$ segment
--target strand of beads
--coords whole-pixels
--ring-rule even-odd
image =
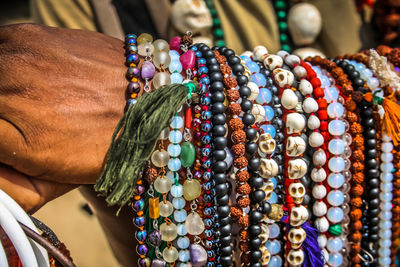
[[[192,48],[198,58],[197,65],[200,87],[200,105],[194,106],[195,116],[192,124],[196,132],[195,137],[197,149],[200,149],[197,154],[196,166],[200,165],[201,167],[197,169],[194,175],[196,177],[201,177],[203,180],[203,200],[204,204],[203,211],[203,216],[205,227],[205,234],[206,240],[204,241],[207,252],[208,261],[206,267],[213,267],[215,264],[215,256],[214,231],[213,227],[215,223],[214,217],[215,213],[214,200],[214,186],[211,177],[211,163],[212,149],[210,144],[211,142],[211,113],[210,109],[211,99],[211,95],[209,89],[210,80],[208,75],[209,71],[206,65],[206,60],[197,46],[193,46]],[[217,134],[220,130],[225,135],[225,127],[221,126],[214,128],[214,130]],[[218,97],[218,92],[214,96]]]
[[[137,79],[140,75],[140,70],[138,66],[140,59],[138,53],[137,55],[138,50],[137,43],[137,36],[134,34],[126,34],[125,39],[126,47],[125,45],[126,53],[126,65],[128,66],[127,77],[129,81],[128,87],[128,91],[130,95],[128,102],[129,105],[134,104],[138,101],[136,99],[138,95],[140,91],[140,85]]]
[[[213,2],[213,0],[205,0],[205,2],[210,12],[212,19],[213,25],[212,29],[212,33],[214,38],[214,44],[219,47],[225,46],[224,33],[223,31],[221,22],[218,15],[218,11],[217,11]]]
[[[277,19],[279,32],[279,37],[281,48],[281,49],[285,51],[290,52],[292,51],[292,47],[290,45],[291,41],[290,40],[290,36],[287,21],[287,13],[289,8],[288,5],[287,1],[283,0],[274,0],[273,3]]]
[[[394,188],[393,193],[393,197],[392,204],[393,202],[392,214],[393,212],[392,221],[392,226],[391,231],[392,229],[391,252],[391,260],[392,266],[396,259],[396,254],[398,246],[398,242],[399,242],[398,238],[400,235],[400,223],[398,219],[400,215],[400,150],[399,145],[393,149],[394,156],[393,163],[395,167],[395,171],[393,174],[393,186]]]
[[[150,85],[150,80],[154,77],[155,73],[155,68],[153,63],[152,62],[152,56],[154,52],[155,47],[154,46],[151,42],[152,42],[152,38],[151,36],[151,40],[149,36],[149,39],[146,39],[140,38],[141,42],[143,42],[138,45],[138,54],[143,57],[144,57],[144,62],[142,63],[141,70],[141,76],[145,81],[144,90],[145,92],[149,92],[151,90]],[[153,43],[159,42],[164,40],[158,40]]]
[[[155,89],[161,87],[161,86],[171,84],[171,76],[173,77],[175,76],[170,74],[166,71],[170,65],[171,61],[171,57],[169,53],[170,49],[170,48],[169,44],[165,41],[160,39],[161,40],[156,40],[153,44],[154,48],[153,57],[153,65],[160,71],[156,74],[155,74],[152,80],[152,84]]]

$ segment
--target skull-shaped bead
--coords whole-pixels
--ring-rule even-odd
[[[282,68],[276,68],[273,72],[274,78],[279,87],[283,88],[287,86],[291,86],[292,85],[294,81],[294,77],[293,73],[289,71]]]
[[[274,159],[268,159],[262,158],[261,161],[259,169],[260,176],[267,179],[267,178],[271,178],[277,175],[278,173],[279,168],[278,165]]]
[[[291,267],[300,267],[304,260],[304,252],[300,249],[291,249],[288,254],[287,256],[287,260],[289,263]]]
[[[289,160],[288,165],[288,169],[289,179],[299,179],[303,177],[306,174],[307,170],[307,166],[306,162],[302,159],[298,158],[300,159],[293,159]]]
[[[265,119],[265,111],[264,107],[258,104],[253,104],[253,108],[252,108],[251,112],[255,119],[255,123],[259,123],[264,121]]]
[[[290,225],[294,227],[302,225],[303,223],[307,221],[309,216],[308,211],[304,206],[300,205],[301,206],[296,206],[292,208],[290,215]]]
[[[291,247],[294,249],[299,249],[301,246],[306,237],[306,233],[301,227],[291,228],[288,234],[288,238],[291,243]]]
[[[296,113],[291,113],[287,115],[286,120],[286,129],[288,134],[300,133],[304,129],[305,125],[305,121],[304,117],[300,114],[295,112]]]
[[[289,136],[287,140],[286,147],[286,154],[289,156],[294,157],[299,156],[304,153],[304,152],[306,148],[306,144],[304,140],[304,139],[299,136]]]
[[[260,135],[259,140],[259,151],[260,151],[265,154],[271,154],[274,152],[276,145],[276,141],[271,137],[269,133],[264,133]]]
[[[282,94],[281,99],[281,103],[283,107],[290,110],[290,109],[294,109],[297,106],[298,102],[298,98],[292,89],[285,89]]]
[[[304,185],[301,183],[293,183],[289,185],[289,193],[291,197],[292,197],[295,204],[301,204],[303,200],[304,196],[306,192]]]
[[[270,55],[266,57],[263,62],[265,67],[270,70],[274,70],[274,69],[282,67],[283,63],[283,59],[280,57],[276,55]]]

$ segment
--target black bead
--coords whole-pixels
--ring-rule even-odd
[[[253,140],[255,139],[257,135],[257,131],[253,128],[249,127],[251,128],[248,128],[244,131],[246,132],[246,136],[247,140]]]
[[[376,199],[371,199],[368,203],[368,208],[373,209],[379,208],[380,201],[378,200],[380,199],[375,198]],[[379,180],[378,181],[379,183]]]
[[[258,225],[251,225],[248,227],[248,231],[250,235],[254,237],[259,235],[261,232],[261,227]]]
[[[251,90],[246,86],[241,86],[239,89],[239,93],[241,97],[249,97],[251,94]]]
[[[226,236],[230,234],[232,229],[230,224],[228,224],[224,225],[225,226],[219,228],[220,231],[222,236]]]
[[[277,107],[274,109],[275,115],[275,117],[281,118],[283,116],[283,112],[281,108]]]
[[[271,103],[272,101],[271,105],[278,105],[280,102],[280,98],[276,95],[274,95],[273,94],[272,99]]]
[[[378,209],[371,209],[373,210],[368,210],[368,216],[370,216],[375,217],[379,215],[380,210]]]
[[[252,262],[251,264],[250,262],[250,267],[262,267],[262,264],[259,262]]]
[[[223,184],[217,184],[215,187],[215,191],[217,196],[223,196],[227,194],[228,192],[228,187],[226,183],[221,183]]]
[[[228,205],[229,203],[229,195],[227,194],[219,196],[216,197],[218,205]]]
[[[222,92],[224,89],[224,84],[220,81],[216,81],[212,83],[211,82],[210,91],[213,93],[217,91],[218,91]]]
[[[256,251],[251,251],[250,256],[250,258],[251,262],[258,262],[261,258],[262,255],[260,250],[254,250]]]
[[[219,54],[224,54],[224,53],[228,48],[226,46],[222,46],[218,48],[218,51],[221,53]]]
[[[368,181],[368,185],[371,187],[376,188],[374,187],[379,187],[379,184],[380,182],[378,178],[374,178],[366,180]]]
[[[376,138],[376,130],[372,128],[368,129],[368,130],[364,132],[364,137],[369,139]]]
[[[263,201],[263,203],[262,201],[260,205],[261,209],[261,212],[266,215],[268,215],[271,211],[271,204],[269,202],[265,201]]]
[[[235,52],[231,49],[226,49],[223,53],[223,55],[227,58],[228,58],[235,55]]]
[[[281,154],[283,151],[284,146],[283,145],[281,142],[280,144],[276,145],[275,149],[275,153]]]
[[[260,159],[256,157],[254,158],[252,158],[248,160],[248,167],[249,171],[253,172],[257,171],[260,165]]]
[[[364,126],[367,128],[374,128],[374,119],[372,118],[368,118],[362,121]]]
[[[369,236],[369,238],[370,242],[377,242],[379,241],[379,237],[378,234],[373,234]],[[375,254],[376,256],[376,252],[374,253],[370,253],[374,255]]]
[[[230,212],[230,207],[227,205],[223,206],[221,206],[217,207],[217,213],[219,217],[223,218],[228,216]]]
[[[203,46],[199,46],[200,51],[203,53],[210,50],[210,48],[206,45],[201,45]]]
[[[274,127],[277,129],[282,129],[283,127],[283,123],[282,119],[276,118],[275,119],[273,122]]]
[[[205,58],[215,58],[215,56],[212,50],[208,50],[203,52],[202,51],[202,56]]]
[[[231,67],[233,72],[235,75],[239,75],[243,73],[245,69],[244,68],[241,64],[236,64]]]
[[[309,205],[311,201],[311,199],[310,195],[306,194],[307,195],[304,195],[302,203],[304,205]],[[312,215],[312,212],[310,212],[310,215]]]
[[[212,114],[217,114],[224,113],[225,111],[225,107],[223,103],[221,102],[216,102],[218,103],[214,103],[212,106]]]
[[[270,89],[272,94],[276,96],[277,94],[278,96],[279,90],[275,85],[273,85],[268,89]]]
[[[356,80],[355,78],[352,82],[354,88],[358,88],[363,86],[364,85],[364,81],[362,79],[358,78]]]
[[[273,156],[273,158],[277,163],[278,165],[282,165],[283,163],[283,155],[279,154],[277,154]]]
[[[365,109],[361,110],[362,119],[363,118],[370,118],[373,114],[373,110],[371,109]]]
[[[303,176],[300,180],[300,181],[304,186],[305,187],[307,188],[309,185],[311,181],[310,177],[306,176]]]
[[[214,145],[215,149],[224,149],[226,147],[227,143],[227,141],[225,137],[215,137],[214,140]]]
[[[248,78],[246,76],[242,75],[241,75],[236,78],[237,80],[237,82],[239,86],[243,86],[247,84],[248,82]]]
[[[220,66],[219,68],[218,62],[215,64],[211,64],[207,65],[208,71],[209,73],[218,72],[220,71]],[[216,58],[215,60],[217,61]]]
[[[213,128],[213,136],[215,137],[224,136],[226,132],[226,128],[222,125],[215,125]]]
[[[258,224],[261,220],[263,216],[262,213],[255,210],[254,210],[250,212],[250,217],[249,215],[250,223],[253,224]]]
[[[225,98],[225,94],[224,96],[223,92],[219,91],[215,91],[217,92],[214,92],[211,98],[211,99],[213,103],[220,102],[224,102]]]
[[[218,150],[214,150],[213,152],[213,156],[215,160],[219,161],[223,161],[226,157],[226,151],[224,149],[220,149]]]
[[[258,189],[254,191],[253,191],[251,195],[253,201],[256,202],[261,202],[265,197],[265,192],[262,190]]]
[[[232,255],[232,248],[231,246],[227,246],[225,247],[224,247],[220,249],[221,255],[222,256],[227,256]]]
[[[251,101],[247,99],[242,99],[241,106],[241,107],[244,112],[248,111],[252,109],[253,105]]]
[[[227,216],[229,217],[219,218],[218,217],[218,222],[220,225],[220,227],[222,227],[226,225],[230,225],[231,223],[231,217]]]
[[[264,179],[262,177],[258,176],[254,177],[251,177],[249,180],[250,185],[255,188],[257,189],[262,187],[263,185]]]
[[[374,169],[378,167],[378,163],[376,159],[370,159],[366,161],[365,162],[365,166],[370,169]]]
[[[216,184],[226,183],[226,177],[225,173],[214,173],[213,177]]]
[[[343,67],[345,72],[347,73],[351,73],[350,72],[355,70],[355,67],[353,65],[349,64]]]
[[[377,149],[373,148],[375,149],[368,149],[366,152],[366,156],[369,158],[376,158],[377,156]]]
[[[354,70],[355,71],[348,72],[348,74],[351,80],[352,78],[352,80],[360,78],[360,73],[358,71]]]
[[[370,234],[377,234],[379,230],[379,226],[378,225],[372,226],[370,224],[369,230]]]
[[[370,218],[369,222],[371,226],[374,226],[379,224],[379,217],[373,217],[375,218]]]
[[[240,64],[241,60],[238,56],[230,56],[228,59],[228,61],[229,65]]]
[[[367,143],[365,144],[367,149],[372,148],[376,148],[377,144],[377,140],[375,139],[369,139],[365,142]]]
[[[246,148],[246,152],[251,155],[256,153],[258,148],[258,147],[257,143],[253,142],[248,142],[245,144]]]
[[[281,132],[277,132],[275,136],[275,140],[280,143],[281,142],[284,140],[284,134]]]
[[[250,125],[254,124],[255,120],[254,116],[250,113],[245,113],[243,116],[242,120],[245,125]]]
[[[379,192],[380,192],[379,188],[374,188],[370,190],[368,190],[368,195],[370,199],[378,198],[379,196]]]
[[[343,60],[339,59],[335,59],[334,61],[336,65],[337,64],[339,67],[343,68],[344,67],[343,65],[345,62],[347,66],[348,63]]]
[[[250,240],[250,245],[252,249],[259,249],[259,248],[261,245],[261,239],[259,238],[255,238]]]
[[[222,82],[223,80],[223,76],[221,72],[213,72],[209,74],[209,77],[211,82],[220,81]]]
[[[231,266],[233,262],[232,260],[232,256],[222,256],[224,257],[220,257],[219,263],[220,263],[222,267],[227,267]]]

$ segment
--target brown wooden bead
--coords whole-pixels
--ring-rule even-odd
[[[356,210],[352,210],[350,213],[350,217],[351,215],[352,220],[360,220],[362,216],[362,211],[359,209],[354,209]],[[361,241],[361,238],[360,239]]]
[[[360,242],[362,238],[362,234],[359,232],[355,232],[350,235],[350,239],[354,242]]]
[[[246,133],[242,130],[237,130],[232,133],[232,141],[236,144],[240,143],[244,143],[246,140]]]

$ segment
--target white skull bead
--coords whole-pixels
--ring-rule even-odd
[[[268,55],[268,51],[266,47],[259,45],[260,46],[256,46],[253,50],[253,59],[262,62]]]
[[[250,97],[249,95],[248,99],[253,101],[254,100],[258,97],[259,91],[259,87],[253,82],[249,82],[248,81],[247,86],[250,90]]]
[[[279,169],[278,165],[274,159],[268,159],[262,158],[261,161],[259,169],[259,174],[260,172],[261,177],[266,178],[266,179],[271,178],[277,175],[279,170]]]
[[[299,179],[303,177],[306,174],[307,170],[307,166],[306,162],[302,159],[298,158],[300,159],[293,159],[289,160],[288,167],[289,180],[290,179]]]
[[[291,228],[288,234],[288,238],[291,243],[291,247],[294,249],[299,249],[301,246],[306,237],[306,232],[301,228]]]
[[[269,261],[270,261],[271,255],[267,248],[265,247],[267,246],[261,246],[260,249],[262,255],[261,260],[262,258],[262,266],[264,266],[268,265]]]
[[[299,136],[289,136],[287,140],[286,147],[286,154],[289,156],[294,157],[299,156],[304,153],[304,152],[306,148],[306,144],[304,140],[304,139]]]
[[[290,86],[292,85],[294,81],[294,77],[293,73],[287,70],[280,68],[278,68],[274,70],[273,71],[274,78],[277,83],[279,87],[283,88],[286,86]]]
[[[291,197],[292,197],[295,204],[301,204],[303,201],[304,196],[306,192],[306,190],[303,184],[301,183],[291,183],[289,186],[289,193]]]
[[[296,206],[292,208],[290,215],[290,225],[294,227],[302,225],[303,223],[307,221],[309,216],[308,211],[304,206],[300,205],[301,206]]]
[[[304,254],[303,250],[299,249],[291,249],[288,254],[287,256],[287,260],[289,263],[291,267],[300,267],[304,260]]]
[[[276,145],[276,141],[267,133],[264,133],[260,135],[259,140],[259,149],[262,153],[267,154],[272,154],[275,150]]]
[[[290,110],[296,108],[297,105],[299,101],[298,102],[298,98],[292,89],[285,89],[282,94],[281,99],[281,103],[283,107]]]
[[[265,119],[265,110],[263,106],[258,104],[253,104],[253,109],[252,107],[251,113],[254,117],[255,119],[255,123],[259,123],[264,121]]]
[[[269,182],[265,182],[261,188],[261,190],[263,190],[265,194],[265,196],[264,200],[268,200],[270,198],[274,188],[274,184],[270,181]]]
[[[300,133],[304,129],[305,125],[305,121],[304,116],[298,113],[289,113],[286,118],[286,129],[288,134]]]
[[[266,57],[263,62],[265,67],[270,70],[274,70],[274,69],[282,67],[283,63],[283,59],[280,57],[276,55],[270,55]]]

